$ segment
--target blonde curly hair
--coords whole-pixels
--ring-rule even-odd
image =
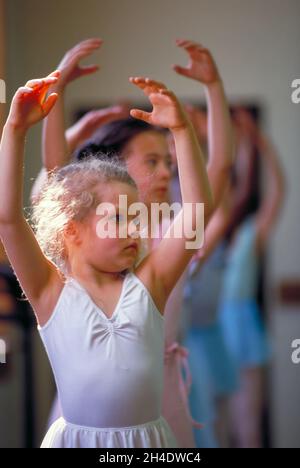
[[[67,254],[64,239],[64,230],[71,220],[82,221],[92,209],[100,203],[99,197],[94,189],[100,183],[106,183],[114,181],[125,183],[137,189],[137,185],[127,172],[125,165],[119,158],[98,154],[81,161],[72,163],[59,169],[54,170],[49,176],[33,206],[31,220],[35,234],[40,246],[46,256],[55,263],[62,272],[67,273]]]

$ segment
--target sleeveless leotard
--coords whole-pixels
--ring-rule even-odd
[[[173,434],[161,414],[161,404],[163,388],[164,328],[164,319],[156,307],[147,289],[134,273],[128,273],[125,277],[120,298],[111,318],[107,318],[103,311],[94,303],[84,288],[74,279],[67,280],[51,317],[44,327],[38,327],[53,369],[63,416],[52,425],[45,438],[41,447],[175,447],[176,443]]]

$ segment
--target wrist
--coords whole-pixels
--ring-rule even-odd
[[[12,133],[14,137],[25,138],[26,135],[29,128],[29,127],[24,126],[24,124],[20,124],[12,119],[8,118],[7,122],[5,124],[3,129],[3,133],[6,132]]]
[[[222,77],[218,77],[217,79],[212,82],[204,84],[205,89],[209,92],[211,92],[215,90],[222,90],[223,92],[224,87],[223,82],[221,78]]]
[[[170,128],[170,130],[174,137],[182,133],[188,132],[193,130],[193,127],[191,122],[187,119],[180,125],[172,128]]]
[[[85,141],[85,139],[79,139],[77,135],[73,132],[72,133],[72,129],[68,129],[65,133],[66,144],[69,152],[69,154],[73,153],[78,146],[82,144],[81,143]]]
[[[65,83],[58,81],[55,85],[51,86],[50,91],[58,94],[58,97],[65,92],[65,90],[67,83]]]

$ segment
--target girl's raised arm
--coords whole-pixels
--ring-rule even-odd
[[[284,177],[277,151],[267,137],[262,133],[250,112],[240,107],[235,114],[236,121],[238,130],[244,140],[244,144],[248,149],[248,153],[242,154],[241,167],[238,176],[239,179],[243,178],[239,183],[242,187],[246,187],[247,183],[251,183],[253,179],[253,168],[251,164],[254,152],[257,149],[264,165],[266,174],[266,186],[263,191],[260,206],[256,215],[256,230],[257,234],[256,241],[258,249],[264,248],[266,241],[279,213],[283,201],[285,188]]]
[[[83,67],[79,67],[79,62],[98,49],[102,43],[101,39],[89,39],[78,44],[66,53],[57,68],[60,72],[60,78],[59,82],[55,83],[51,90],[58,93],[58,97],[56,105],[53,111],[44,121],[43,128],[42,145],[43,165],[48,172],[57,167],[63,166],[69,162],[70,154],[65,135],[65,119],[64,110],[65,90],[68,83],[80,77],[93,73],[98,70],[98,66],[94,65]]]
[[[55,107],[49,116],[45,118],[43,125],[42,140],[42,157],[43,167],[33,185],[31,193],[31,199],[33,203],[38,199],[43,184],[47,181],[48,173],[57,167],[61,167],[69,163],[71,156],[75,149],[87,139],[102,125],[113,120],[117,120],[128,116],[128,110],[123,106],[115,106],[103,109],[91,111],[83,116],[78,122],[65,131],[65,91],[68,84],[77,78],[91,74],[98,70],[98,66],[94,65],[80,67],[79,62],[90,55],[98,49],[102,43],[101,39],[89,39],[78,44],[66,53],[57,68],[60,72],[60,81],[52,86],[51,91],[56,92],[58,96],[57,102]]]
[[[187,248],[187,242],[192,241],[199,235],[203,227],[195,209],[196,204],[204,204],[204,224],[210,217],[213,207],[213,203],[204,160],[194,129],[182,107],[174,94],[161,83],[143,78],[132,78],[131,82],[140,88],[148,96],[153,108],[151,113],[135,109],[130,112],[132,116],[143,120],[151,124],[169,128],[174,138],[178,163],[178,167],[183,206],[159,245],[140,266],[140,271],[149,268],[154,274],[155,282],[163,286],[162,296],[164,300],[158,300],[159,304],[165,301],[197,248],[196,243],[194,248]],[[171,235],[173,230],[180,235]],[[190,237],[191,232],[195,233]],[[193,205],[193,210],[189,209]]]
[[[39,323],[42,324],[46,322],[59,294],[63,284],[61,277],[55,266],[44,256],[32,231],[23,214],[23,164],[25,139],[28,129],[47,115],[54,105],[57,99],[57,94],[52,94],[46,99],[47,91],[51,85],[57,81],[58,71],[43,79],[29,81],[25,86],[18,89],[12,101],[9,115],[3,130],[0,151],[0,196],[2,201],[0,207],[0,235],[9,259],[20,282],[21,286],[36,312]]]
[[[259,131],[257,138],[257,146],[262,158],[263,158],[267,176],[267,186],[264,191],[262,202],[256,217],[257,241],[257,246],[259,249],[264,248],[272,228],[277,218],[284,199],[284,192],[285,186],[283,173],[276,150],[268,139]]]
[[[194,80],[198,81],[204,85],[208,112],[208,141],[209,157],[207,169],[210,183],[214,199],[214,205],[215,209],[218,207],[223,195],[229,180],[230,171],[232,167],[234,154],[233,147],[233,137],[231,120],[227,101],[222,80],[214,60],[209,50],[195,42],[186,40],[176,40],[177,46],[184,49],[187,53],[189,57],[189,63],[186,68],[175,64],[174,69],[177,73]]]
[[[65,135],[69,156],[81,145],[92,136],[95,131],[105,124],[117,120],[124,119],[129,117],[129,109],[124,105],[116,105],[110,107],[89,111],[73,125],[66,130]]]
[[[91,111],[86,114],[73,125],[66,130],[65,135],[65,141],[63,147],[67,149],[65,154],[64,149],[60,154],[64,156],[55,160],[61,164],[68,163],[72,153],[92,135],[97,128],[106,123],[128,117],[129,111],[123,106],[112,106],[112,107]],[[31,193],[31,200],[33,204],[38,199],[42,188],[48,177],[48,171],[44,166],[40,171],[32,186]],[[61,106],[63,102],[59,101],[56,105]],[[62,115],[61,110],[57,111]],[[48,164],[48,169],[50,169],[50,164]],[[62,141],[61,133],[60,138]]]

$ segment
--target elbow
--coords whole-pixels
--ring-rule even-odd
[[[5,243],[5,239],[9,238],[11,230],[10,231],[10,226],[13,224],[9,221],[2,217],[0,217],[0,240],[4,245]]]
[[[20,228],[20,223],[22,223],[24,219],[25,218],[21,215],[13,215],[15,216],[1,215],[0,213],[0,238],[7,237],[7,234],[8,236],[10,231],[11,233],[13,228],[15,230]]]
[[[12,216],[8,216],[5,214],[1,214],[0,212],[0,237],[2,233],[6,231],[8,226],[12,225],[14,222],[14,220],[10,217]]]

